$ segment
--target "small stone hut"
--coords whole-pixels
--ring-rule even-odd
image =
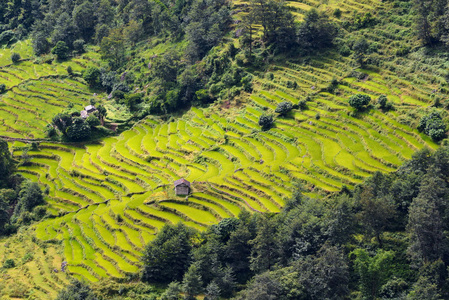
[[[190,191],[190,182],[183,178],[175,181],[174,180],[175,194],[181,196],[189,195]]]
[[[82,118],[85,119],[92,113],[98,110],[93,105],[89,105],[85,107],[83,111],[80,112]]]

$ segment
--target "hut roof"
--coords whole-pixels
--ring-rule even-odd
[[[183,184],[184,184],[190,187],[190,182],[186,180],[184,178],[174,181],[174,183],[175,187],[180,185]]]
[[[91,112],[96,110],[95,106],[91,105],[89,105],[85,107],[85,109],[87,112]]]

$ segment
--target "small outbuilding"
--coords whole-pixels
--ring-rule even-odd
[[[84,110],[81,111],[80,114],[83,119],[85,119],[92,113],[98,110],[93,105],[89,105],[85,107]]]
[[[175,194],[181,196],[189,195],[190,191],[190,182],[183,178],[175,181],[174,180]]]

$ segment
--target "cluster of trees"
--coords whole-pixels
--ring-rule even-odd
[[[54,138],[58,137],[58,131],[64,139],[75,142],[87,140],[91,138],[93,131],[105,131],[106,129],[100,126],[102,123],[107,112],[103,105],[97,105],[97,111],[92,113],[85,119],[80,116],[80,112],[76,111],[72,112],[65,112],[56,114],[52,120],[52,124],[47,125],[47,137]]]
[[[443,44],[449,45],[449,11],[448,6],[449,4],[447,0],[413,0],[413,6],[416,13],[415,24],[419,39],[421,40],[424,45],[434,45],[442,42]]]
[[[301,54],[310,54],[318,50],[331,46],[338,32],[337,27],[324,12],[319,12],[315,9],[312,9],[305,14],[304,21],[300,23],[295,22],[295,18],[283,1],[267,0],[252,0],[249,5],[248,11],[243,20],[241,27],[241,38],[242,44],[248,49],[250,58],[253,52],[253,45],[256,39],[255,31],[255,24],[262,24],[262,43],[272,47],[279,52],[285,52],[293,49]]]
[[[439,141],[447,137],[447,127],[440,114],[436,109],[428,114],[423,116],[420,120],[418,127],[418,130],[430,136],[434,141]]]
[[[23,224],[28,224],[32,221],[42,219],[46,213],[45,203],[42,191],[38,184],[25,179],[21,176],[13,173],[15,169],[16,163],[12,158],[6,141],[0,138],[0,235],[9,234],[14,233],[19,226]]]
[[[170,284],[160,299],[181,299],[181,291],[187,300],[199,294],[206,294],[207,299],[229,298],[242,299],[342,299],[351,296],[363,299],[444,299],[448,297],[449,238],[444,233],[449,229],[447,200],[449,196],[449,147],[442,147],[433,153],[427,148],[417,153],[395,173],[389,174],[376,173],[352,191],[344,187],[338,195],[325,199],[313,199],[303,196],[299,186],[280,214],[265,214],[242,212],[238,218],[223,219],[219,224],[211,226],[206,232],[200,233],[182,224],[166,225],[144,251],[142,277],[143,282]]]

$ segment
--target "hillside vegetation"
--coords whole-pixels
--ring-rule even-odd
[[[101,1],[99,11],[95,13],[90,1],[79,4],[59,3],[39,6],[35,15],[10,11],[10,23],[1,19],[6,33],[0,35],[0,42],[10,46],[0,51],[0,79],[4,85],[0,99],[0,136],[8,139],[13,158],[19,163],[16,172],[41,186],[47,203],[45,219],[19,229],[18,233],[1,241],[0,261],[17,260],[17,267],[3,268],[4,280],[0,281],[2,296],[43,299],[54,296],[72,277],[100,285],[110,279],[120,283],[138,279],[144,266],[149,243],[163,239],[157,234],[178,223],[203,233],[187,233],[191,241],[201,235],[200,242],[188,246],[194,248],[209,243],[212,225],[242,216],[245,226],[257,228],[248,240],[256,240],[266,226],[281,227],[276,221],[268,221],[274,212],[282,218],[296,217],[285,209],[300,190],[305,200],[296,199],[297,210],[316,205],[314,198],[331,204],[336,193],[355,194],[353,202],[361,201],[364,180],[380,173],[393,173],[422,149],[436,150],[446,135],[447,111],[447,53],[445,47],[445,15],[432,4],[432,14],[426,17],[430,32],[415,31],[427,24],[414,21],[425,13],[417,8],[420,2],[402,1],[304,0],[286,2],[286,7],[271,3],[281,17],[265,24],[256,2],[239,1],[228,2],[169,1],[155,2],[133,1],[120,3]],[[396,203],[397,215],[386,212],[389,226],[374,229],[357,219],[362,230],[348,232],[347,240],[328,245],[318,243],[306,254],[300,251],[294,255],[312,255],[314,259],[333,251],[361,259],[366,247],[374,257],[392,249],[405,256],[404,239],[410,200],[405,208]],[[95,142],[70,144],[45,141],[47,126],[58,113],[79,111],[90,103],[103,103],[107,110],[108,121],[127,120],[128,130]],[[260,274],[293,266],[280,254],[271,265],[236,275],[240,284],[259,273],[248,287],[256,289],[258,282],[270,278],[280,283],[280,273]],[[192,192],[187,198],[174,195],[173,182],[181,177],[192,182]],[[380,287],[374,295],[362,289],[351,298],[377,299]],[[353,215],[369,211],[363,205],[350,202]],[[18,20],[22,17],[35,25],[22,32]],[[203,281],[204,288],[185,292],[187,296],[203,293],[210,282]],[[317,33],[312,30],[323,32],[319,46],[309,39]],[[403,278],[410,282],[418,280],[406,270]],[[20,33],[32,39],[13,43]],[[348,100],[352,97],[369,101],[358,105]],[[240,295],[241,299],[251,299],[249,290]],[[303,297],[317,300],[307,290]],[[274,119],[265,127],[260,120]],[[263,222],[258,219],[258,213],[265,213]],[[27,143],[36,139],[40,142],[31,146]],[[252,248],[252,258],[260,254]],[[382,237],[388,239],[383,250]],[[293,20],[304,22],[295,27]]]

